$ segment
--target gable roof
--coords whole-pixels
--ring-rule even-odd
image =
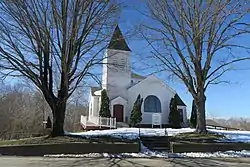
[[[131,78],[145,79],[147,77],[143,76],[142,76],[136,73],[132,72],[131,74]]]
[[[148,79],[152,78],[158,81],[159,81],[159,84],[160,82],[163,86],[164,84],[164,87],[168,89],[174,94],[176,94],[176,92],[165,83],[157,77],[155,75],[151,75],[147,77],[146,77],[141,81],[135,84],[128,88],[129,89],[133,88],[141,84],[145,83]]]
[[[115,29],[110,42],[107,48],[109,49],[113,49],[127,51],[131,51],[126,42],[118,25],[117,25]]]
[[[156,79],[157,80],[168,89],[174,94],[176,94],[177,101],[177,105],[180,106],[186,106],[186,105],[175,91],[171,88],[164,82],[154,75],[152,75],[148,77],[145,77],[142,81],[137,83],[134,85],[133,85],[127,89],[130,89],[143,83],[146,82],[147,79],[152,78]]]
[[[186,105],[179,96],[180,95],[176,94],[177,105],[180,106],[186,106]]]
[[[119,99],[123,99],[122,100],[127,102],[127,99],[124,98],[120,96],[117,96],[115,97],[109,100],[111,101],[109,102],[114,101]]]
[[[96,96],[94,93],[97,91],[101,90],[103,88],[99,87],[90,87],[90,91],[92,96]]]

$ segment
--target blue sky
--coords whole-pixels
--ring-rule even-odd
[[[222,79],[229,80],[233,83],[231,84],[225,84],[210,86],[206,93],[207,97],[206,109],[207,113],[207,117],[221,117],[225,118],[236,117],[250,117],[250,88],[250,70],[239,70],[235,71],[232,71],[226,74]],[[131,34],[131,30],[137,25],[145,19],[135,8],[143,9],[140,1],[136,0],[119,0],[129,6],[129,7],[123,10],[119,23],[121,29],[124,34]],[[147,49],[147,42],[140,40],[129,39],[128,37],[127,42],[132,51],[131,57],[132,61],[132,66],[135,72],[142,74],[149,74],[149,71],[139,70],[146,67],[139,62],[149,54],[149,49]],[[180,81],[176,80],[168,80],[168,73],[161,73],[156,75],[163,80],[172,88],[176,90],[183,100],[187,105],[188,109],[188,116],[191,109],[192,98],[184,85]],[[250,69],[250,61],[239,64],[237,67],[243,69]],[[249,42],[248,37],[242,38],[239,42]],[[15,79],[9,82],[14,83]]]
[[[219,117],[227,118],[234,117],[250,117],[250,88],[250,70],[244,70],[246,69],[250,69],[250,60],[249,62],[245,62],[235,66],[238,69],[242,70],[232,71],[223,76],[223,80],[230,80],[231,84],[212,85],[208,88],[206,93],[207,97],[206,109],[207,113],[206,112],[208,118]],[[133,8],[138,8],[142,9],[140,1],[128,0],[120,0],[130,7],[124,10],[122,13],[119,24],[121,29],[124,33],[129,33],[130,29],[139,24],[145,18],[138,12]],[[149,72],[138,70],[137,66],[144,68],[142,64],[138,63],[143,57],[150,53],[148,53],[147,47],[145,42],[140,40],[134,40],[128,39],[128,44],[132,51],[131,60],[132,58],[132,64],[135,69],[134,71],[144,75]],[[168,80],[168,73],[162,74],[157,74],[158,77],[162,79],[171,87],[176,90],[188,107],[188,116],[191,108],[192,98],[186,88],[180,81],[176,80]],[[240,42],[248,42],[246,38],[242,38]]]

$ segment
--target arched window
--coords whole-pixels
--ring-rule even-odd
[[[151,95],[147,97],[144,102],[144,112],[159,113],[161,113],[161,104],[160,100],[155,96]]]

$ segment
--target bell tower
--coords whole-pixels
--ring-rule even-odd
[[[131,51],[126,42],[118,25],[117,25],[114,31],[108,46],[105,53],[103,61],[102,82],[102,88],[107,90],[109,98],[112,99],[117,97],[120,96],[126,99],[127,97],[127,88],[130,86],[131,78],[130,53]]]

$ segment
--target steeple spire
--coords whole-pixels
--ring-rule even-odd
[[[115,29],[110,42],[107,48],[109,49],[113,49],[127,51],[131,51],[126,42],[124,38],[118,25],[117,25]]]

